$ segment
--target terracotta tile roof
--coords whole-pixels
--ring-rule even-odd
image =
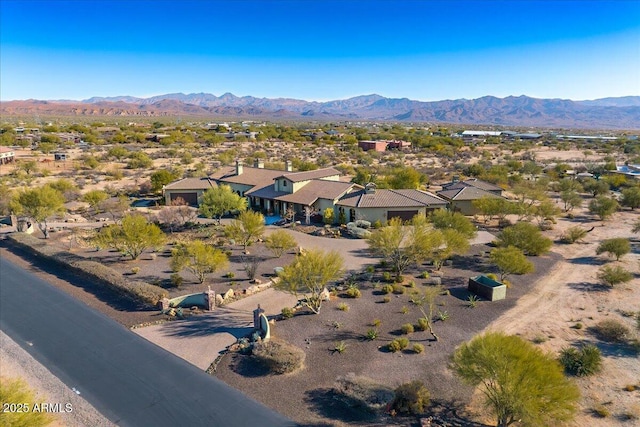
[[[330,176],[341,175],[341,173],[337,170],[332,167],[327,168],[308,171],[298,172],[290,172],[282,173],[275,178],[281,178],[283,177],[293,182],[298,182],[317,179],[325,178]]]
[[[169,184],[165,186],[165,190],[205,190],[216,187],[217,185],[214,181],[209,178],[205,177],[206,178],[185,178],[175,182]]]
[[[443,190],[450,190],[459,189],[465,187],[474,187],[486,191],[502,191],[502,188],[493,184],[480,180],[474,178],[463,181],[456,182],[443,185]]]
[[[478,188],[472,187],[464,187],[448,190],[437,191],[437,195],[445,199],[453,201],[456,200],[460,201],[469,200],[475,200],[479,199],[483,197],[503,197]]]
[[[14,152],[14,150],[7,147],[1,146],[0,147],[0,153],[7,153]]]
[[[364,190],[357,191],[346,195],[339,200],[337,204],[350,207],[369,208],[389,208],[412,207],[423,207],[444,206],[448,203],[437,196],[425,191],[408,189],[403,190],[377,189],[374,193],[366,194]]]

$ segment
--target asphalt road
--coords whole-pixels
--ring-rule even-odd
[[[0,329],[15,341],[70,388],[78,390],[84,398],[111,421],[122,426],[249,426],[293,426],[294,422],[288,420],[174,355],[138,336],[119,324],[79,302],[30,273],[0,258]]]

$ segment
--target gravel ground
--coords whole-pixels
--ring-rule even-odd
[[[518,299],[532,288],[536,280],[546,273],[560,258],[555,254],[532,258],[538,273],[511,277],[513,285],[507,292],[507,299],[493,302],[482,301],[473,309],[468,307],[466,286],[468,277],[477,275],[479,271],[491,271],[486,253],[491,248],[477,244],[469,255],[454,260],[453,267],[444,267],[443,283],[452,294],[440,297],[436,311],[448,312],[448,320],[434,322],[434,329],[440,340],[435,342],[428,332],[417,331],[407,336],[411,341],[425,346],[424,354],[415,354],[411,351],[389,353],[385,347],[389,341],[400,336],[399,327],[405,323],[415,324],[422,315],[416,306],[410,303],[408,295],[392,295],[389,303],[383,303],[383,295],[374,289],[371,281],[361,284],[362,297],[358,299],[336,298],[324,305],[319,315],[299,315],[290,320],[276,322],[271,334],[306,350],[305,368],[298,373],[281,376],[266,375],[252,362],[250,357],[237,354],[226,355],[218,366],[217,377],[300,423],[313,424],[330,421],[331,425],[387,424],[391,420],[377,419],[337,404],[331,392],[336,377],[351,372],[366,376],[391,387],[417,379],[422,380],[430,391],[438,409],[446,411],[446,419],[459,419],[459,425],[473,425],[458,414],[464,404],[469,401],[473,390],[458,381],[447,368],[448,361],[456,346],[472,337],[505,312],[514,307]],[[378,339],[371,341],[362,339],[375,318],[381,320]],[[347,344],[346,352],[339,354],[331,350],[339,340]],[[339,303],[347,303],[351,308],[347,311],[337,310]],[[416,279],[418,289],[424,286],[424,280]],[[409,312],[403,315],[403,307]],[[373,283],[380,278],[374,276]]]
[[[84,399],[64,384],[45,367],[40,364],[2,331],[0,331],[0,372],[3,377],[10,378],[22,378],[36,394],[36,402],[45,403],[56,403],[65,404],[70,403],[73,411],[54,414],[57,420],[49,426],[88,427],[108,427],[115,426]]]

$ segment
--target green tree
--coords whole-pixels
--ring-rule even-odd
[[[313,249],[305,252],[303,256],[298,257],[279,274],[279,281],[275,284],[275,288],[292,294],[297,297],[302,294],[306,297],[299,302],[308,308],[314,313],[319,313],[323,300],[323,292],[327,283],[339,279],[343,273],[344,265],[343,260],[339,253],[335,251],[326,252],[321,250]]]
[[[130,155],[129,161],[127,167],[130,169],[147,169],[153,167],[153,162],[151,158],[145,152],[139,151],[141,152],[135,152]]]
[[[520,249],[527,255],[537,256],[548,252],[553,244],[552,240],[543,236],[538,227],[533,224],[526,222],[520,222],[513,226],[506,227],[502,232],[498,234],[498,246],[503,247],[514,246]]]
[[[203,193],[202,202],[200,205],[199,210],[201,214],[208,218],[216,218],[219,225],[222,217],[225,213],[232,211],[244,211],[247,207],[247,203],[246,199],[233,192],[230,186],[226,185],[220,185],[220,186],[207,190]]]
[[[470,239],[464,234],[454,229],[445,229],[443,230],[434,230],[431,237],[432,241],[437,241],[437,234],[442,235],[442,243],[438,248],[433,251],[432,259],[437,270],[440,269],[445,261],[455,255],[461,255],[467,252],[470,247]]]
[[[330,225],[334,223],[335,219],[334,212],[333,208],[329,207],[327,207],[323,212],[323,222],[326,224]]]
[[[618,203],[615,199],[605,196],[601,195],[590,201],[589,206],[589,212],[596,215],[603,221],[607,219],[617,211],[618,207]]]
[[[194,275],[199,283],[204,283],[206,276],[222,269],[228,265],[228,258],[225,253],[211,246],[205,244],[199,240],[194,240],[190,242],[181,244],[172,250],[171,268],[175,273],[185,268]]]
[[[631,210],[640,207],[640,187],[639,186],[628,188],[622,191],[622,197],[621,204],[622,206],[631,208]]]
[[[610,238],[612,239],[607,239],[601,242],[599,246],[597,247],[596,252],[599,255],[606,252],[610,256],[615,256],[617,262],[621,257],[627,254],[631,251],[631,245],[629,239],[623,238]]]
[[[485,223],[496,218],[503,221],[507,215],[515,213],[515,207],[513,203],[501,197],[484,196],[479,199],[472,201],[472,205],[485,217]]]
[[[264,221],[264,217],[261,213],[253,211],[243,211],[238,217],[225,227],[225,233],[229,238],[233,239],[242,244],[244,252],[247,253],[247,246],[262,237],[265,228]]]
[[[476,337],[469,342],[463,344],[455,351],[451,367],[455,373],[470,385],[480,386],[486,402],[496,417],[498,427],[506,427],[516,423],[531,426],[544,426],[555,425],[572,419],[575,415],[580,394],[576,385],[565,377],[562,368],[558,362],[522,338],[493,332]]]
[[[120,225],[114,224],[103,228],[99,231],[94,240],[97,245],[112,248],[119,251],[125,256],[129,256],[134,260],[138,258],[146,249],[153,248],[157,248],[163,245],[165,240],[165,236],[158,226],[148,222],[146,218],[140,214],[126,215]]]
[[[156,171],[152,174],[150,178],[151,182],[151,187],[154,192],[158,192],[166,185],[172,182],[178,178],[170,171],[165,169],[161,169]]]
[[[105,191],[99,190],[91,190],[83,195],[82,200],[87,203],[89,203],[90,207],[96,210],[96,213],[99,213],[99,208],[100,204],[109,198],[109,196]]]
[[[49,239],[49,232],[47,222],[50,217],[65,211],[64,205],[65,201],[63,195],[58,191],[47,185],[45,186],[28,190],[21,191],[15,195],[11,203],[12,210],[18,215],[22,215],[35,221],[42,232],[45,239]]]
[[[561,209],[557,207],[555,203],[549,199],[545,199],[538,204],[532,207],[532,213],[536,220],[539,226],[542,226],[545,221],[550,221],[555,223],[557,216],[561,213]]]
[[[49,154],[57,148],[57,145],[53,143],[49,143],[46,142],[38,144],[38,150],[39,150],[45,154]]]
[[[592,194],[593,197],[604,195],[608,194],[610,189],[609,185],[606,181],[602,180],[597,180],[592,178],[588,178],[584,180],[583,185],[584,190]]]
[[[513,274],[518,274],[518,275],[530,273],[534,271],[534,264],[526,258],[522,250],[512,246],[501,248],[496,248],[491,251],[490,256],[491,262],[496,265],[500,274],[500,281],[503,282],[508,275]]]
[[[632,274],[620,266],[611,266],[607,265],[600,269],[597,276],[602,282],[611,287],[613,287],[616,285],[628,282],[634,278]]]
[[[385,258],[392,266],[393,270],[396,274],[396,280],[400,281],[403,271],[409,266],[429,258],[442,243],[442,234],[433,230],[428,224],[425,217],[416,215],[410,225],[404,225],[400,218],[392,218],[385,227],[373,231],[371,235],[367,240],[370,251]]]
[[[36,161],[34,160],[26,160],[28,161],[22,160],[24,161],[19,161],[17,164],[18,169],[22,170],[28,175],[30,175],[38,171],[38,165]]]
[[[564,211],[568,212],[581,205],[583,201],[581,196],[576,191],[572,190],[568,190],[560,193],[560,198],[564,203]]]
[[[33,410],[34,404],[38,402],[33,391],[29,389],[25,382],[20,379],[12,379],[4,377],[0,377],[0,403],[3,407],[10,404],[16,404],[23,405],[26,410],[18,411],[4,410],[0,411],[0,426],[13,427],[43,427],[49,425],[53,421],[53,417],[45,411],[37,411]]]
[[[290,233],[285,230],[276,230],[269,235],[265,239],[265,246],[273,252],[274,256],[279,258],[287,251],[293,249],[297,247],[297,243],[294,237]]]
[[[426,176],[412,168],[408,167],[395,169],[390,177],[386,180],[390,188],[395,189],[418,189],[422,184],[426,182]]]
[[[442,230],[452,229],[460,233],[469,239],[476,237],[477,233],[477,229],[467,217],[458,212],[454,212],[443,209],[437,209],[430,214],[429,218],[435,229]]]

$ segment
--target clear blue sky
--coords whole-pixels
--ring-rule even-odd
[[[133,95],[142,97],[177,92],[233,93],[238,96],[289,97],[311,100],[341,99],[375,92],[383,96],[430,100],[518,95],[546,98],[591,99],[612,96],[640,95],[640,0],[568,1],[477,0],[473,1],[311,1],[190,1],[0,0],[0,100],[29,99],[83,99],[93,96]]]

